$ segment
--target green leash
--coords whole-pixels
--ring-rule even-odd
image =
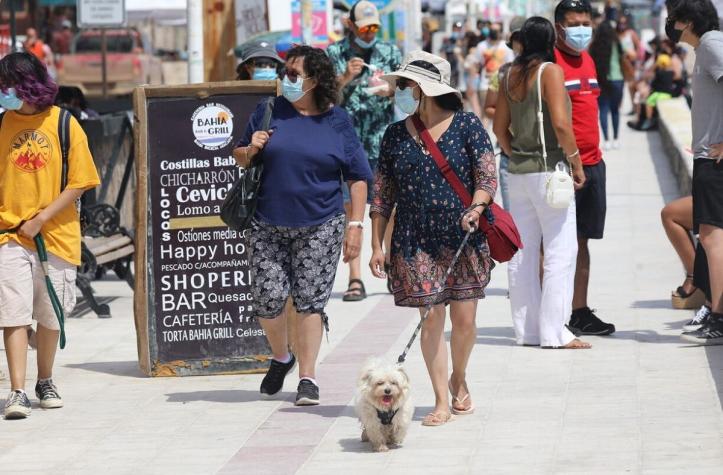
[[[35,243],[38,255],[44,275],[46,285],[50,300],[59,323],[60,331],[59,345],[61,349],[65,348],[66,344],[65,327],[64,329],[65,319],[62,305],[52,284],[49,274],[48,254],[42,234],[38,233],[34,238]],[[16,233],[19,228],[8,230],[0,230],[0,234]]]

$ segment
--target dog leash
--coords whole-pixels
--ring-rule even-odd
[[[66,339],[64,326],[65,318],[62,305],[49,276],[49,269],[47,249],[42,234],[38,233],[34,238],[35,245],[44,275],[46,286],[53,309],[59,323],[60,331],[59,345],[62,350],[66,345]],[[19,227],[8,230],[0,230],[0,234],[8,234],[17,233]]]
[[[419,323],[415,329],[413,334],[406,346],[404,350],[399,356],[397,362],[398,365],[402,365],[405,361],[407,355],[419,333],[432,308],[432,305],[427,305],[425,312],[421,318]],[[454,267],[458,259],[472,232],[476,231],[476,226],[471,226],[465,235],[461,244],[457,250],[444,276],[436,294],[440,293],[444,287],[442,283],[446,282]]]

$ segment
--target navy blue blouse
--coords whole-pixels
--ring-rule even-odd
[[[370,180],[372,175],[366,154],[354,129],[349,115],[342,108],[334,106],[325,112],[314,116],[305,116],[298,113],[286,98],[276,97],[270,128],[273,132],[266,146],[259,157],[264,164],[255,218],[265,223],[278,226],[301,227],[318,225],[343,212],[342,180]],[[260,128],[265,108],[265,100],[258,105],[247,126],[245,133],[237,146],[246,146],[250,143],[252,134]]]

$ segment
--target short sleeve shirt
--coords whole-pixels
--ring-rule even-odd
[[[369,85],[369,81],[374,75],[369,68],[364,67],[361,74],[355,78],[341,90],[341,100],[340,104],[351,116],[356,131],[370,160],[378,160],[381,141],[386,127],[394,121],[394,108],[392,99],[388,97],[383,97],[364,91]],[[373,47],[364,55],[354,48],[348,37],[327,47],[327,53],[335,67],[337,75],[344,74],[349,60],[355,57],[362,57],[366,62],[377,68],[376,75],[387,74],[398,70],[402,60],[400,50],[394,45],[389,43],[377,41]]]
[[[260,155],[264,165],[260,186],[255,217],[265,223],[277,226],[302,227],[320,225],[343,211],[343,201],[341,180],[371,180],[372,176],[368,160],[346,111],[336,106],[321,114],[313,116],[302,116],[284,97],[277,97],[275,102],[269,129],[273,131],[270,139]],[[263,121],[266,101],[260,103],[249,122],[239,146],[245,146],[250,143],[252,134],[260,128]]]
[[[58,133],[59,107],[51,107],[45,111],[32,115],[23,115],[10,110],[5,113],[0,130],[0,229],[12,229],[34,216],[53,202],[60,195],[62,158]],[[70,204],[47,222],[41,230],[48,252],[74,265],[81,265],[81,236],[79,216],[75,204]],[[66,189],[85,189],[96,186],[101,183],[89,149],[86,135],[76,120],[71,118],[69,131],[70,143],[68,158],[68,178]],[[6,244],[10,239],[30,249],[35,249],[34,242],[16,234],[0,234],[0,245]]]
[[[599,145],[600,138],[599,125],[599,112],[597,99],[600,93],[595,65],[591,56],[585,50],[578,56],[567,54],[555,47],[556,63],[563,69],[566,88],[572,104],[572,122],[577,146],[580,152],[582,164],[587,166],[594,165],[601,161],[602,155]]]
[[[709,158],[710,145],[723,142],[723,31],[709,31],[702,36],[699,46],[695,50],[696,57],[693,69],[692,80],[693,97],[692,112],[693,153],[695,158]]]

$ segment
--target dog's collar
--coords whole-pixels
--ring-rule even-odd
[[[394,417],[398,411],[398,410],[381,411],[377,409],[377,415],[380,420],[382,425],[389,425],[391,424]]]

